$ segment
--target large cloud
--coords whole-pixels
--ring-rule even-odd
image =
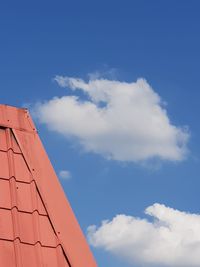
[[[137,266],[154,266],[189,267],[200,266],[200,215],[186,213],[165,206],[160,204],[155,204],[147,208],[145,213],[153,217],[153,221],[124,215],[118,215],[110,221],[103,221],[101,227],[91,226],[88,229],[88,237],[90,242],[93,246],[103,248],[108,251],[122,257],[132,264],[137,264]]]
[[[158,158],[167,160],[178,161],[182,160],[185,156],[186,152],[186,145],[189,135],[185,129],[174,126],[170,121],[159,96],[144,79],[139,79],[135,82],[130,83],[104,79],[97,79],[86,82],[82,79],[56,76],[55,79],[61,87],[66,87],[70,89],[74,92],[72,96],[56,97],[47,102],[37,105],[37,113],[40,121],[48,125],[49,128],[62,134],[68,138],[75,137],[86,151],[94,152],[102,155],[108,158],[121,161],[132,161],[134,162],[146,160],[152,158]],[[82,98],[75,95],[76,90],[82,91],[84,94]]]

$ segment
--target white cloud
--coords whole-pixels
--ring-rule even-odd
[[[159,266],[182,267],[193,267],[200,266],[200,215],[183,212],[170,208],[160,204],[154,204],[146,209],[145,214],[152,216],[153,220],[149,221],[148,220],[124,215],[118,215],[110,221],[103,221],[101,227],[91,226],[88,229],[88,235],[89,241],[93,246],[102,248],[123,258],[132,264],[136,264],[139,266]]]
[[[62,134],[68,138],[75,137],[86,151],[94,152],[102,155],[107,158],[120,161],[130,161],[135,162],[147,160],[153,158],[158,158],[166,160],[177,161],[183,160],[187,151],[186,146],[189,136],[187,130],[176,126],[171,123],[169,119],[166,111],[159,96],[144,79],[139,79],[135,82],[130,83],[104,79],[90,79],[88,83],[81,79],[58,76],[55,79],[61,87],[66,87],[70,89],[74,92],[73,96],[56,97],[47,102],[38,104],[36,112],[41,122],[46,124],[49,128]],[[86,100],[75,95],[76,90],[82,91],[86,96]]]
[[[67,170],[61,170],[59,173],[59,177],[65,180],[67,180],[71,178],[71,173]]]

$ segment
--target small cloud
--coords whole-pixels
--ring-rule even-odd
[[[67,170],[61,170],[59,173],[59,177],[64,180],[67,180],[71,178],[71,173]]]
[[[97,248],[101,248],[121,258],[135,266],[148,266],[179,267],[200,267],[200,214],[192,214],[174,209],[161,204],[155,203],[154,205],[147,207],[145,211],[146,215],[151,216],[150,220],[122,214],[116,216],[111,220],[102,221],[100,228],[94,225],[88,227],[88,237],[90,244]]]

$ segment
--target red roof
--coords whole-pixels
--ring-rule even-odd
[[[97,267],[88,245],[61,186],[40,140],[34,125],[27,110],[4,105],[0,105],[0,266],[5,267]]]

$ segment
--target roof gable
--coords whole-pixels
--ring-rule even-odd
[[[40,140],[34,125],[27,110],[1,105],[0,106],[0,262],[7,267],[19,266],[67,267],[93,267],[97,266],[87,243],[66,197]]]

